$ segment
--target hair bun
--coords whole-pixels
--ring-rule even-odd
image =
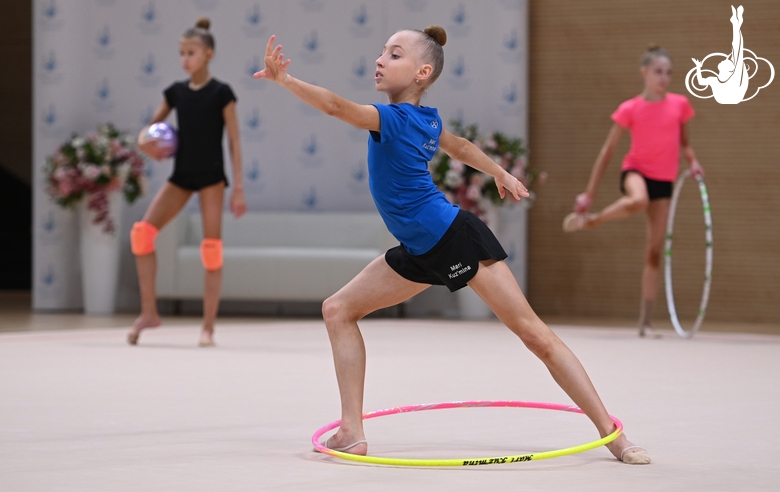
[[[446,32],[443,27],[436,25],[430,25],[424,29],[423,33],[424,32],[433,38],[439,45],[444,46],[447,40],[447,36]]]
[[[205,30],[209,30],[211,23],[208,17],[201,17],[196,21],[195,26],[198,28]]]
[[[655,43],[648,44],[646,51],[651,52],[658,51],[662,50],[661,46]]]

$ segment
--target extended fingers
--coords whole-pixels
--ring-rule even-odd
[[[276,38],[276,36],[275,35],[271,35],[267,44],[266,49],[266,56],[271,56],[273,49],[273,45]]]

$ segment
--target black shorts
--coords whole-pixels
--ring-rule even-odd
[[[212,169],[201,171],[177,171],[175,168],[173,174],[169,177],[168,181],[186,190],[195,191],[205,188],[224,181],[227,188],[228,182],[222,167],[215,167]]]
[[[507,258],[507,254],[489,228],[471,212],[460,210],[452,224],[438,243],[429,251],[421,255],[412,255],[401,245],[387,251],[385,258],[389,266],[400,275],[410,281],[431,285],[446,285],[451,293],[463,287],[476,275],[480,261],[493,260],[501,261]]]
[[[673,183],[668,181],[661,181],[650,179],[646,177],[636,170],[626,170],[621,173],[620,187],[621,193],[626,194],[624,183],[625,178],[628,173],[635,173],[643,177],[648,191],[648,197],[650,201],[658,199],[671,198],[673,189]]]

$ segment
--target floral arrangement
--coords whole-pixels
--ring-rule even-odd
[[[490,208],[516,202],[510,194],[503,201],[499,195],[493,178],[452,158],[440,149],[428,166],[435,183],[451,202],[487,221],[487,213]],[[480,136],[477,123],[465,126],[458,119],[450,122],[451,132],[476,144],[482,151],[519,180],[530,190],[534,184],[543,184],[547,177],[547,172],[538,172],[529,168],[524,157],[528,152],[521,139],[509,137],[500,132],[495,132],[487,137]]]
[[[102,224],[105,233],[114,233],[114,223],[109,213],[108,192],[121,191],[130,204],[143,194],[145,186],[143,168],[144,160],[135,149],[135,139],[129,135],[118,130],[111,123],[98,125],[97,132],[89,133],[84,137],[75,134],[58,148],[52,156],[48,157],[45,172],[47,183],[47,191],[56,203],[66,208],[72,208],[83,199],[87,199],[87,208],[95,212],[93,222],[96,226]]]

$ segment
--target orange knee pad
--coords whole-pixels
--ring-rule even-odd
[[[139,256],[150,254],[155,251],[155,246],[154,242],[159,230],[149,222],[141,221],[134,224],[130,234],[131,242],[131,248],[134,255]]]
[[[213,271],[220,269],[223,265],[223,244],[221,239],[211,238],[205,238],[201,243],[201,256],[202,262],[206,270]]]

